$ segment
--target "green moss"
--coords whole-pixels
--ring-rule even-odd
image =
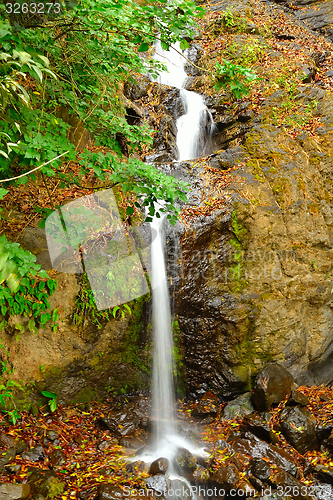
[[[88,386],[83,389],[79,391],[75,395],[75,397],[70,400],[68,404],[85,403],[94,400],[98,400],[98,397],[95,390],[89,386]]]

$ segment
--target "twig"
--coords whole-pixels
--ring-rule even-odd
[[[0,179],[0,183],[7,182],[21,178],[28,175],[33,172],[38,170],[39,169],[52,162],[69,153],[69,150],[61,154],[54,158],[31,170],[25,173],[15,177],[7,179],[1,180]]]

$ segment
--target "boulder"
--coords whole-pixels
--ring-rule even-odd
[[[291,394],[286,403],[286,406],[295,406],[297,405],[302,406],[307,406],[310,402],[309,398],[299,391],[294,389],[291,393]]]
[[[58,476],[54,471],[30,467],[28,470],[29,477],[28,482],[29,485],[33,494],[38,494],[42,495],[46,498],[53,498],[56,496],[61,494],[64,490],[65,484]]]
[[[183,448],[178,448],[173,459],[172,463],[175,471],[180,475],[190,480],[193,478],[193,474],[197,467],[197,463],[195,458],[193,456],[187,449]]]
[[[206,399],[202,399],[202,400],[195,404],[195,405],[192,410],[191,415],[197,418],[203,418],[209,416],[216,416],[218,412],[219,408],[218,402],[217,402],[213,400]]]
[[[318,448],[318,443],[316,431],[316,420],[306,408],[296,406],[294,407],[288,407],[283,410],[280,416],[280,421],[281,430],[287,440],[299,453],[303,454],[307,452]]]
[[[22,458],[29,461],[36,462],[44,459],[45,455],[44,450],[42,445],[37,445],[29,451],[27,451],[22,454]]]
[[[30,491],[30,487],[28,484],[8,483],[2,483],[0,486],[0,496],[1,500],[23,500],[29,497]]]
[[[253,413],[254,409],[252,402],[252,396],[250,392],[245,393],[239,396],[233,400],[227,403],[223,410],[222,414],[224,419],[228,420],[232,420],[236,418],[241,418],[247,415]]]
[[[262,439],[270,443],[278,441],[277,437],[272,430],[269,424],[269,419],[271,415],[267,413],[268,420],[257,414],[253,413],[248,415],[243,418],[241,425],[241,430],[248,431],[253,434]]]
[[[298,478],[299,471],[296,463],[291,455],[276,446],[266,442],[247,432],[245,434],[231,435],[228,440],[235,452],[241,454],[250,456],[252,458],[263,458],[268,459],[270,463],[274,464],[282,468],[294,476]]]
[[[271,473],[271,469],[269,463],[266,461],[260,458],[254,458],[250,460],[249,464],[251,472],[255,477],[261,481],[267,481],[269,478]]]
[[[256,409],[260,411],[267,411],[272,405],[277,405],[286,398],[287,395],[291,393],[293,380],[292,376],[287,370],[277,363],[269,363],[256,377],[253,392],[253,401]]]
[[[220,467],[214,472],[211,478],[212,481],[222,486],[228,491],[232,489],[237,489],[237,486],[240,480],[240,473],[237,467],[233,464],[228,464],[228,465]]]
[[[150,465],[149,474],[153,475],[160,474],[164,474],[167,472],[169,465],[169,460],[166,458],[162,457],[156,460]]]
[[[113,410],[107,415],[101,418],[100,422],[102,426],[108,429],[115,435],[120,437],[125,436],[132,435],[139,426],[142,416],[137,404],[134,402],[130,402],[123,405],[118,409]]]
[[[122,489],[118,486],[112,484],[106,483],[102,483],[99,488],[98,493],[97,500],[121,500],[125,498],[126,498]]]

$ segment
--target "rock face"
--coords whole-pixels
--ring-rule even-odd
[[[9,363],[13,371],[11,379],[36,384],[35,389],[30,387],[23,391],[18,391],[15,400],[18,407],[28,409],[33,405],[42,406],[48,401],[40,395],[42,390],[56,393],[60,404],[83,402],[100,397],[108,397],[110,393],[149,387],[149,351],[141,355],[139,346],[147,339],[144,315],[148,307],[149,296],[145,296],[133,302],[131,308],[131,317],[128,313],[125,320],[118,318],[109,321],[103,320],[97,325],[90,316],[84,316],[81,302],[78,294],[82,288],[82,275],[63,273],[53,271],[58,283],[56,292],[50,299],[51,311],[56,308],[59,316],[58,327],[53,331],[49,325],[39,329],[36,335],[29,331],[27,326],[29,318],[13,317],[9,325],[1,334],[1,339],[10,352]],[[45,235],[45,231],[39,228],[27,228],[20,241],[24,249],[29,250],[37,256],[37,263],[47,270],[51,269]],[[16,323],[24,325],[26,330],[17,342]],[[74,321],[74,315],[85,319],[84,324]]]
[[[243,183],[247,198],[234,197],[229,209],[212,212],[211,216],[199,218],[184,232],[179,259],[181,276],[177,299],[177,308],[185,352],[187,383],[190,393],[197,396],[209,389],[219,394],[232,395],[248,387],[252,377],[270,361],[277,361],[290,371],[298,384],[317,384],[330,382],[333,378],[332,352],[333,348],[331,333],[333,327],[331,261],[333,255],[332,180],[332,123],[333,98],[321,89],[309,85],[304,87],[299,97],[305,103],[314,98],[318,104],[315,113],[322,121],[320,146],[306,133],[293,140],[286,132],[270,124],[269,103],[260,121],[247,135],[242,148],[251,159],[245,166],[229,175],[236,182]],[[195,168],[192,172],[192,185],[195,189]]]

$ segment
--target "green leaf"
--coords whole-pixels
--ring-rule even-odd
[[[147,43],[143,42],[144,43],[141,43],[139,47],[138,52],[147,52],[149,49],[149,45]]]
[[[132,215],[134,213],[134,209],[130,206],[128,206],[126,210],[126,214],[128,215]]]
[[[188,42],[184,39],[183,38],[180,42],[180,49],[183,50],[188,49],[190,46]]]

